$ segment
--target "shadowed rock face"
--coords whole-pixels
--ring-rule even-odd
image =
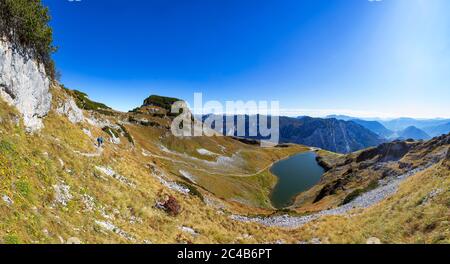
[[[317,203],[326,197],[338,194],[344,192],[348,193],[355,188],[364,189],[371,182],[375,182],[388,177],[393,177],[402,175],[420,167],[424,167],[430,164],[436,164],[442,161],[444,165],[450,168],[450,134],[434,138],[426,142],[395,141],[395,142],[381,144],[380,146],[368,149],[361,152],[347,155],[342,157],[338,163],[323,176],[321,188],[316,191],[313,203]],[[356,186],[353,183],[358,182]]]
[[[43,125],[42,120],[49,112],[51,105],[51,95],[49,91],[49,79],[48,79],[43,65],[38,63],[29,56],[23,53],[19,53],[10,43],[0,39],[0,96],[11,105],[15,106],[22,115],[27,131],[32,132],[40,129]]]
[[[334,119],[327,119],[304,117],[299,119],[286,117],[280,117],[280,138],[282,142],[296,143],[320,148],[334,152],[341,153],[349,153],[386,142],[378,136],[378,135],[358,124],[350,121],[350,122]]]
[[[445,162],[444,162],[449,169],[450,167],[450,146],[448,150],[447,149],[446,159],[445,157]]]
[[[356,158],[356,162],[361,162],[371,160],[376,157],[377,157],[376,161],[379,162],[397,161],[401,159],[411,148],[415,146],[415,143],[399,142],[392,142],[390,143],[386,143],[374,148],[364,151]]]

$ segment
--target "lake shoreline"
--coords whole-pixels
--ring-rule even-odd
[[[279,210],[287,208],[293,205],[297,196],[301,193],[308,190],[318,183],[325,172],[325,170],[317,161],[317,153],[312,149],[309,151],[298,153],[284,159],[276,162],[270,167],[269,172],[277,178],[277,182],[271,191],[270,196],[271,204],[275,209]]]

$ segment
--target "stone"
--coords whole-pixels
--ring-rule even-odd
[[[8,206],[12,206],[14,203],[10,197],[6,195],[4,195],[3,194],[2,199]]]
[[[71,193],[70,192],[70,186],[69,186],[62,183],[61,184],[55,185],[53,187],[55,191],[55,201],[65,207],[71,201],[73,197]]]
[[[81,240],[79,238],[75,237],[71,237],[67,240],[66,244],[82,244]]]
[[[84,134],[85,134],[90,138],[92,138],[93,137],[91,131],[89,129],[85,128],[82,129],[82,130]]]
[[[322,244],[321,239],[316,237],[314,238],[313,238],[308,242],[311,244]]]
[[[27,132],[33,132],[37,131],[43,127],[42,119],[47,115],[51,107],[52,96],[49,90],[50,81],[46,74],[44,65],[33,59],[30,54],[26,54],[26,52],[18,52],[16,48],[10,43],[0,38],[0,97],[4,99],[10,105],[15,106],[22,115]]]
[[[189,227],[183,226],[178,228],[183,232],[187,233],[195,237],[199,235],[199,233],[193,229]]]
[[[110,141],[112,144],[119,145],[121,142],[120,138],[117,137],[113,134],[115,133],[111,133]]]
[[[78,123],[82,122],[84,119],[83,111],[76,105],[75,101],[71,98],[63,102],[56,110],[58,114],[65,116],[68,118],[70,122],[75,124]]]
[[[367,244],[382,244],[380,239],[375,237],[372,237],[368,239],[366,243]]]

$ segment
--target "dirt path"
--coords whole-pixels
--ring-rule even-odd
[[[102,154],[104,150],[102,147],[96,147],[97,151],[94,153],[83,153],[79,151],[73,150],[73,152],[79,155],[90,158],[96,157],[100,157]]]

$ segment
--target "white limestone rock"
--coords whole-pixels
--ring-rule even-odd
[[[2,198],[2,199],[8,206],[12,206],[14,203],[12,199],[8,196],[7,195],[3,195]]]
[[[68,99],[59,106],[56,110],[58,114],[65,116],[69,119],[69,121],[75,124],[78,123],[82,122],[84,119],[83,111],[76,105],[75,101],[71,98],[69,99]]]
[[[120,138],[115,136],[114,133],[111,132],[110,142],[111,142],[112,144],[119,145],[121,142]]]
[[[366,243],[367,244],[382,244],[381,240],[380,239],[375,237],[372,237],[368,239]]]
[[[86,128],[83,128],[82,130],[84,134],[86,134],[89,138],[93,138],[92,134],[90,130]]]
[[[50,82],[45,72],[44,65],[39,63],[28,55],[20,53],[7,41],[0,39],[0,96],[11,105],[15,106],[22,115],[26,128],[28,132],[35,132],[43,127],[42,118],[46,116],[50,110],[52,97],[49,88]]]
[[[70,192],[70,186],[62,183],[60,184],[54,185],[53,187],[55,191],[55,202],[65,207],[68,205],[68,204],[73,198],[72,194]]]

